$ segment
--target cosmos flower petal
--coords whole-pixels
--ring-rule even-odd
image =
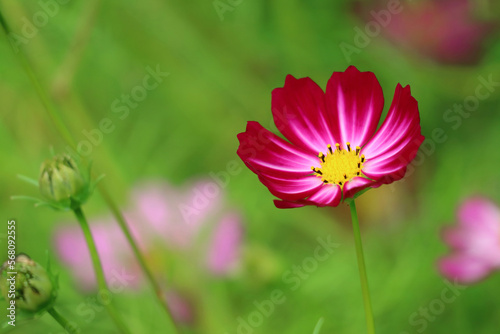
[[[305,203],[301,203],[283,200],[274,200],[274,203],[276,207],[280,209],[297,208],[302,207],[306,205]]]
[[[341,191],[339,185],[324,185],[314,194],[307,199],[307,203],[315,205],[319,207],[328,206],[334,206],[332,207],[338,206],[341,200]]]
[[[474,283],[487,277],[490,273],[492,269],[490,266],[484,263],[477,258],[466,254],[455,254],[441,259],[438,264],[439,270],[443,276],[452,281],[456,280],[461,283],[467,284]]]
[[[74,226],[68,225],[70,226],[64,226],[56,231],[54,239],[54,247],[59,256],[60,260],[65,264],[71,267],[72,272],[78,277],[80,288],[86,291],[90,291],[95,287],[96,283],[91,260],[88,254],[88,248],[82,233]],[[78,262],[78,266],[74,265]]]
[[[237,153],[249,168],[257,174],[264,173],[278,177],[287,178],[294,178],[308,176],[311,172],[311,167],[318,162],[317,157],[310,155],[303,150],[294,146],[265,129],[258,122],[248,122],[246,132],[238,134],[238,138],[240,143]]]
[[[497,239],[500,245],[500,209],[493,203],[487,199],[481,198],[472,198],[463,203],[458,212],[458,218],[461,226],[465,228],[477,230],[481,231],[485,234],[490,235]]]
[[[468,283],[473,283],[483,278],[491,272],[500,269],[500,240],[499,236],[500,226],[500,210],[496,205],[487,199],[477,197],[466,200],[461,206],[458,211],[458,224],[443,230],[443,239],[455,253],[441,260],[439,266],[441,273],[447,277],[456,277],[463,282]]]
[[[403,87],[398,83],[395,93],[393,101],[387,116],[382,125],[375,135],[362,150],[361,153],[365,155],[367,160],[363,169],[364,174],[370,178],[386,184],[402,178],[405,174],[407,165],[414,159],[420,146],[424,139],[421,134],[420,121],[417,102],[411,95],[410,86]]]
[[[311,173],[311,166],[318,163],[318,158],[309,154],[278,137],[255,122],[249,122],[247,126],[247,131],[238,135],[240,142],[240,146],[238,150],[238,154],[249,168],[259,176],[259,180],[269,189],[272,194],[284,200],[293,201],[303,199],[316,192],[316,189],[322,185],[321,179],[310,175]]]
[[[272,194],[282,199],[292,201],[303,199],[311,195],[317,191],[319,187],[323,186],[323,183],[320,178],[313,176],[309,176],[295,179],[276,177],[263,173],[259,174],[259,180],[269,189]]]
[[[161,225],[170,218],[171,214],[168,205],[169,201],[170,189],[158,180],[149,184],[144,184],[135,188],[131,194],[133,202],[136,203],[137,209],[148,222],[149,222],[160,232],[163,226]]]
[[[309,78],[303,78],[297,79],[289,74],[286,79],[284,87],[274,89],[272,93],[272,111],[275,124],[280,131],[290,142],[299,147],[306,149],[310,152],[315,155],[324,150],[328,144],[333,144],[337,142],[330,131],[332,122],[329,118],[332,116],[327,113],[325,105],[325,96],[323,91],[314,81]]]
[[[102,265],[105,277],[108,282],[112,282],[116,279],[114,276],[116,272],[123,272],[130,275],[130,279],[129,284],[131,288],[138,288],[144,279],[139,269],[139,264],[134,260],[124,262],[122,258],[133,258],[132,250],[118,226],[106,221],[98,221],[90,227]],[[55,247],[63,263],[69,266],[73,271],[81,289],[88,291],[96,288],[96,282],[93,268],[87,245],[82,230],[77,226],[70,225],[61,227],[55,234]]]
[[[238,265],[241,254],[241,247],[243,236],[243,227],[241,223],[241,219],[238,214],[231,213],[223,217],[216,227],[211,238],[212,239],[207,253],[206,265],[211,273],[217,276],[224,276],[230,274]]]
[[[334,207],[339,205],[342,197],[342,193],[338,185],[326,185],[322,184],[320,187],[316,188],[314,194],[304,200],[304,199],[295,201],[283,200],[275,200],[274,203],[277,208],[285,209],[288,208],[296,208],[301,207],[307,205],[314,205],[319,207],[330,206]]]
[[[409,130],[414,129],[415,125],[419,125],[418,103],[411,95],[411,91],[409,85],[403,88],[399,83],[396,87],[394,97],[387,116],[382,125],[373,138],[367,144],[361,151],[371,159],[391,155],[401,142],[403,142],[408,138],[407,134],[413,132]]]
[[[343,190],[344,194],[344,199],[347,198],[351,198],[357,193],[369,187],[371,187],[376,186],[374,181],[361,177],[354,177],[354,178],[346,183]]]
[[[473,256],[483,263],[493,266],[500,266],[500,242],[498,234],[492,234],[480,228],[465,228],[462,226],[455,226],[457,227],[444,229],[442,237],[445,242],[452,249],[458,253]]]
[[[363,173],[368,177],[375,180],[380,184],[388,184],[401,179],[405,176],[409,164],[415,157],[419,147],[424,139],[424,136],[419,136],[419,138],[408,144],[408,146],[393,157],[385,159],[386,160],[372,161],[368,160],[363,169]]]
[[[441,235],[443,240],[451,249],[459,251],[467,249],[467,243],[469,239],[468,234],[462,229],[457,228],[455,227],[450,227],[444,228]]]
[[[334,72],[327,84],[326,91],[326,103],[330,114],[334,116],[332,132],[340,134],[340,143],[344,144],[349,141],[353,147],[359,146],[362,147],[373,135],[379,123],[384,103],[384,99],[382,89],[378,81],[372,72],[360,72],[354,66],[350,66],[345,72]]]

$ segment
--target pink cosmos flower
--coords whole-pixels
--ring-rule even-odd
[[[236,212],[224,210],[224,194],[215,182],[201,181],[183,189],[177,189],[157,180],[142,183],[132,191],[131,206],[125,213],[129,227],[143,254],[158,254],[158,244],[167,249],[174,250],[184,259],[192,262],[207,270],[212,275],[221,277],[229,275],[236,270],[240,260],[241,247],[243,240],[243,229],[240,216]],[[144,281],[144,277],[132,251],[121,230],[112,218],[90,219],[90,226],[103,267],[106,279],[112,290],[135,289],[141,287]],[[65,223],[55,231],[55,247],[62,262],[68,265],[82,290],[90,291],[96,288],[95,276],[87,246],[82,233],[77,225]],[[168,289],[166,296],[175,318],[180,321],[192,319],[189,303],[167,283],[163,283]],[[193,257],[201,246],[203,256]],[[208,232],[208,242],[201,237]],[[157,277],[165,277],[161,272],[157,272]]]
[[[388,18],[379,15],[379,21],[383,25],[382,30],[386,37],[395,44],[412,52],[416,52],[424,56],[442,63],[467,65],[477,63],[482,56],[485,39],[493,32],[497,25],[491,22],[482,22],[474,16],[473,0],[434,0],[432,1],[423,1],[413,4],[405,4],[400,12],[392,15]],[[374,20],[374,13],[387,12],[387,1],[382,1],[379,7],[370,13],[372,15],[362,14],[370,21]],[[380,21],[382,17],[385,22]]]
[[[487,199],[483,198],[471,198],[464,202],[459,209],[458,214],[458,223],[455,227],[450,227],[444,230],[443,237],[444,241],[449,245],[452,251],[449,255],[441,259],[438,264],[441,274],[451,280],[456,280],[465,284],[476,282],[484,278],[494,271],[500,269],[500,209],[493,203]]]
[[[131,214],[134,221],[141,221],[149,227],[144,231],[150,239],[159,238],[170,248],[183,249],[187,250],[192,247],[202,229],[218,214],[222,211],[224,195],[216,183],[205,180],[196,182],[183,189],[177,189],[157,180],[143,182],[132,190],[132,201],[133,209]]]
[[[373,72],[360,72],[351,65],[345,72],[334,72],[328,82],[325,93],[311,78],[297,79],[288,74],[283,88],[277,88],[272,93],[272,112],[276,126],[288,141],[284,140],[265,129],[258,122],[248,122],[246,132],[238,134],[240,144],[237,153],[247,166],[258,175],[259,179],[279,200],[274,201],[277,208],[293,208],[307,205],[326,206],[336,206],[342,201],[369,187],[377,187],[401,179],[405,174],[407,166],[415,156],[424,138],[421,134],[420,121],[417,102],[411,95],[409,86],[403,87],[398,83],[388,114],[381,127],[377,130],[384,104],[382,89]]]
[[[115,287],[117,290],[126,288],[127,290],[140,288],[143,278],[139,264],[135,259],[131,249],[125,237],[118,226],[114,223],[112,219],[98,219],[91,222],[90,227],[99,254],[106,280],[111,287]],[[62,262],[69,266],[75,278],[78,282],[81,290],[89,292],[95,289],[97,285],[93,267],[86,242],[80,228],[75,224],[65,223],[55,231],[55,244],[56,250]],[[132,230],[133,236],[137,239],[139,235],[136,230]]]
[[[215,275],[224,276],[236,269],[236,267],[239,263],[238,259],[241,257],[241,248],[240,246],[243,232],[239,217],[235,214],[229,214],[224,217],[216,227],[211,238],[206,261],[206,267]]]

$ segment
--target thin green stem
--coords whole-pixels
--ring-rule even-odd
[[[76,145],[74,140],[67,128],[65,126],[63,121],[48,98],[46,93],[36,76],[25,54],[20,50],[18,46],[13,43],[12,37],[12,32],[7,22],[4,17],[1,8],[0,10],[0,24],[14,53],[16,54],[34,87],[43,105],[47,111],[50,118],[64,140],[74,149],[76,149]]]
[[[105,189],[100,187],[101,194],[112,212],[131,246],[136,257],[142,269],[146,275],[155,292],[157,299],[166,312],[167,316],[166,320],[168,324],[168,333],[180,333],[180,331],[172,317],[162,289],[149,269],[143,256],[136,244],[127,226],[127,224],[122,214]]]
[[[467,333],[472,333],[472,327],[469,322],[468,314],[470,314],[467,309],[467,304],[463,302],[465,300],[461,300],[457,302],[457,305],[454,305],[455,309],[455,314],[457,315],[458,321],[454,322],[456,323],[458,328],[459,328],[457,332],[460,333],[466,334]]]
[[[314,329],[313,334],[319,334],[321,330],[321,328],[324,322],[324,318],[323,317],[319,319]]]
[[[111,295],[107,285],[99,256],[97,251],[96,246],[86,219],[80,207],[74,209],[74,213],[81,227],[84,234],[85,239],[88,246],[97,280],[99,291],[100,294],[104,293],[110,298]],[[107,310],[110,316],[118,328],[122,333],[130,333],[129,328],[125,325],[117,311],[115,309],[111,301],[107,301],[109,302],[103,303]]]
[[[363,296],[365,313],[367,326],[367,330],[368,334],[375,334],[375,330],[373,314],[370,295],[367,275],[362,244],[361,236],[356,208],[354,200],[349,204],[351,213],[354,236],[357,258],[362,291]]]
[[[52,307],[53,308],[48,309],[48,313],[63,327],[66,332],[70,334],[79,334],[80,332],[78,328],[74,326],[65,318]]]
[[[111,197],[101,184],[99,190],[120,226],[141,266],[154,290],[158,301],[164,309],[167,316],[166,318],[169,325],[169,333],[180,333],[172,317],[171,313],[167,304],[161,288],[155,279],[151,271],[146,265],[144,258],[139,250],[135,241],[132,236],[124,218],[120,210]],[[10,37],[11,31],[0,9],[0,23],[15,54],[19,53],[22,65],[28,75],[44,106],[59,133],[70,147],[76,150],[75,140],[57,112],[38,80],[29,62],[21,50],[14,45]]]

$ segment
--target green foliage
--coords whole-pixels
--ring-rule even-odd
[[[188,269],[195,264],[191,258],[163,257],[161,267],[167,268],[161,277],[184,283],[179,288],[190,297],[198,321],[182,333],[237,333],[240,317],[246,321],[275,290],[282,291],[284,299],[253,333],[310,333],[320,317],[325,320],[319,333],[359,334],[366,330],[348,207],[320,209],[310,207],[291,210],[277,210],[272,203],[273,197],[236,156],[237,133],[244,131],[247,120],[255,120],[272,130],[271,90],[284,84],[285,75],[309,76],[324,88],[332,71],[343,71],[351,64],[376,74],[384,91],[387,112],[396,84],[410,84],[421,113],[422,132],[428,138],[404,180],[369,191],[357,200],[378,333],[415,333],[422,327],[410,321],[424,319],[419,310],[438,298],[447,286],[434,267],[437,259],[448,251],[439,238],[442,227],[454,221],[456,206],[467,196],[480,193],[500,202],[500,180],[498,175],[500,131],[500,89],[496,89],[465,117],[455,113],[452,122],[444,114],[474,94],[480,76],[500,82],[500,40],[492,38],[486,46],[488,51],[479,65],[463,67],[437,64],[389,43],[381,33],[348,62],[339,46],[343,42],[353,44],[354,28],[365,26],[352,12],[350,1],[242,1],[223,13],[223,21],[211,1],[71,1],[59,5],[57,13],[21,44],[43,85],[79,145],[95,163],[95,171],[108,175],[103,182],[113,196],[125,209],[130,188],[138,181],[159,176],[178,186],[226,170],[228,163],[234,161],[241,167],[224,188],[230,208],[241,211],[246,227],[245,248],[256,253],[247,254],[238,273],[229,278],[216,278]],[[33,187],[15,178],[17,174],[35,176],[53,144],[56,151],[71,154],[72,149],[61,139],[3,33],[0,33],[0,171],[1,197],[6,199],[15,194],[33,194]],[[425,323],[427,333],[497,333],[499,313],[498,301],[500,274],[461,292],[457,299]],[[17,219],[17,247],[39,262],[46,249],[54,250],[54,233],[61,226],[76,223],[69,213],[33,209],[27,201],[0,201],[1,220]],[[51,264],[60,275],[57,310],[79,325],[83,333],[114,333],[105,311],[85,307],[96,294],[83,294],[67,268],[57,261]],[[134,333],[160,333],[163,316],[148,287],[115,295],[113,299]],[[2,1],[0,8],[15,33],[22,34],[26,20],[33,22],[33,15],[44,10],[38,1]],[[313,256],[320,237],[329,237],[340,246],[312,272],[294,273],[296,266],[303,268],[305,260]],[[3,331],[12,333],[59,333],[58,325],[47,315]],[[100,196],[93,196],[86,205],[89,219],[109,213]],[[0,230],[0,250],[4,248],[6,230]],[[5,302],[0,303],[0,314],[4,320]]]

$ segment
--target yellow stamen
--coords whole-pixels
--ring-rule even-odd
[[[347,151],[342,149],[339,143],[334,144],[336,148],[334,151],[329,143],[327,146],[327,155],[323,154],[323,152],[319,152],[318,156],[321,167],[319,168],[313,166],[311,169],[317,177],[321,177],[324,184],[336,184],[342,187],[355,176],[360,176],[365,162],[365,156],[360,154],[361,148],[356,145],[356,150],[352,150],[349,142],[346,143]]]

